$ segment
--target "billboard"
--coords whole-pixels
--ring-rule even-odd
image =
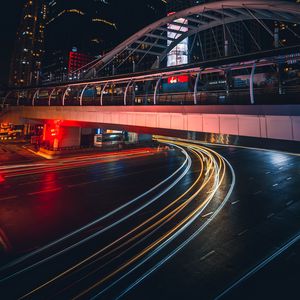
[[[168,67],[181,65],[183,64],[187,64],[188,62],[188,38],[187,38],[182,41],[176,46],[168,53],[167,65]],[[176,39],[181,37],[181,35],[188,31],[188,27],[184,26],[182,26],[188,23],[187,19],[181,18],[176,20],[175,21],[176,24],[168,24],[168,29],[170,30],[167,34],[168,38],[172,39]],[[172,40],[168,40],[168,46],[170,46],[172,42]],[[170,13],[167,15],[171,15],[175,13]]]

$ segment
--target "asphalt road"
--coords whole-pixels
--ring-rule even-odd
[[[10,173],[2,185],[0,197],[0,209],[3,238],[15,252],[36,248],[102,216],[106,217],[62,240],[20,260],[4,269],[0,269],[0,287],[7,300],[22,296],[26,299],[90,299],[94,297],[101,299],[196,299],[251,299],[250,295],[254,295],[256,299],[265,299],[272,279],[276,282],[280,276],[279,270],[285,265],[284,254],[296,260],[299,255],[296,241],[283,254],[274,255],[300,231],[300,157],[284,153],[232,147],[205,147],[178,142],[178,146],[186,150],[186,154],[180,149],[110,162],[93,161],[89,166],[85,160],[74,166],[74,162],[62,162],[53,166],[41,167],[40,173],[30,175],[31,170]],[[298,274],[297,268],[285,269],[289,277],[281,278],[285,283]],[[285,296],[292,298],[297,285],[285,285]],[[253,293],[253,286],[259,286],[261,293]],[[268,265],[255,269],[269,259]],[[137,202],[128,202],[142,194]],[[273,293],[273,300],[279,294]]]
[[[17,142],[1,141],[0,142],[0,166],[6,165],[9,164],[14,164],[20,162],[20,163],[44,160],[40,157],[39,157],[23,148],[23,146],[27,143],[15,141]]]
[[[0,175],[6,179],[1,183],[0,196],[0,228],[11,254],[17,255],[39,247],[93,220],[135,197],[160,182],[178,167],[183,158],[172,152],[157,152],[147,149],[123,151],[119,153],[95,154],[52,161],[33,162],[32,164],[18,164],[15,168],[9,167],[0,169]]]
[[[300,156],[296,156],[277,152],[232,147],[211,147],[229,160],[234,169],[236,177],[236,185],[229,202],[206,230],[193,241],[179,254],[136,288],[126,295],[125,299],[214,299],[218,297],[222,299],[282,299],[283,294],[285,299],[297,299],[298,287],[295,283],[295,278],[299,278],[299,270],[295,267],[283,270],[282,260],[272,262],[268,269],[269,273],[263,273],[263,269],[251,275],[250,279],[242,281],[236,288],[235,284],[245,275],[283,246],[286,242],[300,232]],[[299,251],[294,253],[293,259],[299,263],[300,255]]]

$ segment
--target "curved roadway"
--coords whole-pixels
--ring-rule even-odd
[[[295,188],[300,179],[300,157],[284,153],[233,147],[210,147],[189,141],[159,137],[159,141],[167,144],[174,149],[166,152],[135,154],[133,156],[147,155],[146,159],[134,156],[138,176],[132,177],[134,190],[127,189],[115,180],[113,167],[110,195],[119,195],[119,200],[112,204],[98,194],[99,200],[104,200],[103,211],[98,218],[78,229],[54,242],[11,261],[0,269],[0,287],[7,293],[7,298],[36,299],[47,298],[60,299],[211,299],[215,297],[224,298],[236,288],[236,284],[248,272],[255,274],[255,268],[285,244],[299,229],[297,221],[300,215],[299,190]],[[66,168],[75,175],[80,170],[94,171],[102,164],[82,158],[82,161],[62,161],[54,166],[47,165],[47,174],[64,174]],[[61,197],[76,198],[71,192],[72,185],[63,183],[66,192],[60,186],[31,193],[36,201],[49,200],[49,193]],[[86,183],[74,182],[73,186],[83,199],[91,196],[82,194],[91,189],[87,185],[97,186],[101,180],[95,179]],[[11,177],[18,182],[29,172],[33,177],[32,170],[9,170],[5,177],[7,185]],[[129,166],[120,158],[117,174],[126,173]],[[146,176],[141,171],[139,160],[150,162],[145,168]],[[152,167],[152,179],[146,169]],[[128,198],[124,190],[131,191],[132,195]],[[41,165],[38,177],[46,167]],[[8,197],[2,201],[17,201]],[[150,181],[144,185],[145,178]],[[99,170],[98,177],[104,171]]]

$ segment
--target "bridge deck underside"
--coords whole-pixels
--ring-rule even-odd
[[[196,107],[192,106],[174,107],[159,106],[153,107],[39,107],[14,107],[10,108],[9,112],[2,117],[2,121],[11,121],[13,116],[27,122],[31,120],[43,122],[47,122],[53,120],[59,120],[67,126],[77,126],[115,128],[131,128],[132,131],[145,129],[148,132],[154,133],[159,129],[212,133],[230,135],[287,140],[294,141],[300,141],[300,108],[297,106],[216,106]]]

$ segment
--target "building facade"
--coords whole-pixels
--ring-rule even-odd
[[[23,86],[29,86],[38,84],[40,80],[40,75],[42,60],[44,52],[44,31],[47,12],[45,2],[40,0],[27,0],[24,5],[21,20],[17,34],[11,63],[9,79],[9,85],[14,87]]]
[[[46,24],[45,35],[46,41],[45,43],[46,51],[43,62],[43,81],[56,80],[62,80],[69,77],[69,73],[75,71],[75,65],[73,57],[77,56],[77,62],[88,62],[103,54],[105,50],[112,47],[117,37],[117,26],[113,19],[111,1],[79,0],[70,1],[58,0],[50,0],[47,4],[48,15]],[[83,65],[78,63],[79,68]]]
[[[46,29],[46,50],[43,68],[43,80],[48,81],[52,80],[61,81],[67,78],[71,79],[76,70],[70,67],[69,55],[75,47],[80,55],[88,57],[89,61],[100,57],[106,53],[129,36],[150,23],[165,16],[166,4],[160,0],[147,0],[135,2],[121,2],[118,0],[76,0],[72,1],[54,0],[48,1],[48,15]],[[123,61],[128,55],[120,56],[116,59],[115,64],[112,68],[108,68],[107,73],[110,74],[118,71],[119,64],[121,65],[120,70],[131,72],[142,66],[137,64],[145,54],[137,53],[128,58],[124,64]],[[151,68],[152,61],[143,61],[143,67],[146,63]],[[133,19],[132,12],[137,12]]]

